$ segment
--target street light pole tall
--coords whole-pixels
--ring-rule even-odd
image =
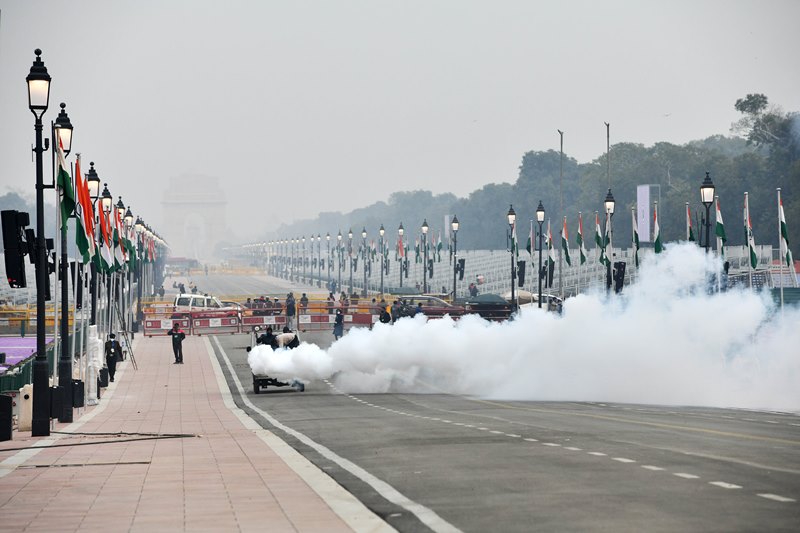
[[[41,49],[35,49],[36,58],[26,79],[28,86],[29,108],[35,117],[35,146],[33,150],[35,154],[36,182],[36,255],[35,259],[37,288],[37,303],[36,307],[37,327],[37,349],[33,367],[33,393],[32,436],[50,436],[50,404],[49,371],[46,353],[45,322],[45,290],[47,271],[47,252],[45,243],[43,161],[42,155],[45,150],[42,139],[43,124],[42,117],[49,105],[49,91],[51,79],[44,64],[41,60]]]
[[[613,280],[612,275],[613,250],[612,237],[612,222],[615,206],[615,201],[610,188],[609,188],[604,202],[605,210],[607,214],[606,219],[606,224],[605,235],[608,237],[604,244],[606,248],[607,272],[607,290],[611,290]]]
[[[322,281],[321,273],[321,269],[322,265],[321,260],[321,234],[318,233],[317,238],[318,258],[317,265],[318,269],[318,273],[317,288],[321,287],[321,279]]]
[[[701,201],[705,208],[705,250],[708,254],[710,247],[710,207],[714,201],[715,191],[715,187],[712,181],[711,181],[709,172],[706,172],[706,176],[700,188],[701,197]]]
[[[538,307],[542,309],[542,226],[545,219],[545,210],[541,201],[541,199],[536,211],[536,215],[539,228],[538,237]]]
[[[382,297],[384,293],[384,278],[385,260],[384,239],[385,229],[382,223],[379,230],[380,240],[379,248],[380,247],[379,253],[381,254],[381,266],[380,289],[380,293]]]
[[[337,255],[338,277],[338,281],[337,288],[339,292],[341,292],[342,274],[343,267],[342,262],[343,258],[342,243],[342,235],[340,229],[337,236],[338,245],[337,246],[338,251]]]
[[[68,280],[69,264],[67,249],[67,220],[62,220],[60,224],[61,254],[60,264],[61,290],[61,304],[60,341],[59,346],[61,350],[58,362],[58,384],[65,393],[65,398],[72,399],[72,359],[69,347],[70,342],[69,331],[69,284]],[[65,110],[66,104],[60,103],[61,110],[54,124],[52,137],[54,143],[59,143],[66,157],[71,151],[72,134],[73,127]],[[62,412],[58,414],[59,421],[63,423],[71,423],[73,419],[72,402],[62,401]]]
[[[94,167],[94,162],[90,162],[90,168],[86,176],[87,186],[92,203],[92,216],[94,224],[94,242],[97,243],[97,236],[98,226],[96,212],[96,204],[100,194],[100,179]],[[95,261],[90,261],[90,270],[91,280],[90,284],[91,298],[91,302],[90,325],[96,325],[97,289],[97,275],[98,273]]]
[[[403,285],[403,276],[407,269],[407,258],[405,252],[405,245],[403,241],[404,229],[402,221],[398,229],[398,233],[400,237],[400,246],[403,247],[402,253],[400,259],[399,285],[402,289]]]
[[[513,205],[510,205],[509,211],[507,213],[507,219],[509,226],[509,237],[511,241],[510,253],[511,261],[511,302],[512,312],[516,310],[515,285],[516,277],[516,272],[515,249],[517,245],[515,241],[515,226],[516,214],[513,209]]]
[[[352,229],[350,229],[348,233],[348,250],[350,271],[349,290],[349,295],[352,295],[354,293],[353,274],[354,272],[353,255],[352,243],[353,235]]]
[[[330,245],[330,241],[331,237],[329,232],[326,232],[327,250],[327,276],[328,280],[327,285],[328,290],[330,291],[331,275],[331,260]]]
[[[362,268],[364,276],[364,282],[363,286],[362,295],[365,299],[368,295],[367,286],[367,240],[366,242],[367,232],[364,226],[361,233],[362,237]]]
[[[427,240],[427,235],[429,227],[425,218],[423,224],[421,228],[423,236],[424,259],[423,270],[423,294],[428,293],[427,279],[428,267]]]
[[[457,291],[456,289],[458,265],[457,254],[457,233],[459,229],[459,222],[455,214],[451,223],[451,227],[453,235],[453,294],[452,298],[454,303],[457,296]]]

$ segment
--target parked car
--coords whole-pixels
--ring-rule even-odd
[[[213,296],[196,294],[178,294],[175,298],[173,306],[173,318],[205,312],[229,311],[239,314],[239,308],[236,306],[225,305],[217,298]]]
[[[413,316],[419,304],[421,304],[423,313],[430,318],[439,318],[449,314],[452,317],[462,316],[465,312],[464,307],[451,304],[437,297],[425,295],[404,296],[401,300],[400,316]]]

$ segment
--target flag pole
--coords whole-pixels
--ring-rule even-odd
[[[745,214],[744,212],[745,220],[746,238],[748,273],[749,287],[751,290],[753,286],[752,269],[751,250],[750,246],[752,229],[750,226],[750,218],[749,209],[748,192],[744,192],[745,200]]]
[[[715,194],[715,227],[716,247],[718,259],[717,284],[717,293],[721,292],[721,277],[724,270],[724,259],[722,247],[722,240],[716,231],[716,227],[719,222],[719,196]]]
[[[51,297],[53,302],[54,334],[53,357],[53,383],[55,386],[58,382],[58,364],[60,343],[59,334],[59,301],[60,289],[59,278],[61,253],[60,255],[61,241],[60,237],[61,229],[61,201],[60,197],[61,189],[56,181],[56,233],[57,237],[53,239],[54,243],[54,278],[53,291],[51,291]]]
[[[577,244],[579,245],[578,254],[578,265],[577,274],[576,295],[580,293],[581,271],[581,266],[583,254],[583,249],[582,251],[583,243],[582,216],[580,210],[579,213],[579,230],[581,238],[581,242]]]
[[[777,188],[778,210],[778,220],[779,264],[780,268],[779,272],[780,282],[780,301],[781,311],[783,314],[784,304],[784,288],[783,267],[783,263],[785,259],[783,255],[783,238],[781,224],[781,208],[782,204],[781,199],[781,188]]]

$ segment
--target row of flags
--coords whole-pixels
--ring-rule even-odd
[[[110,213],[106,214],[102,208],[98,209],[98,227],[95,227],[94,208],[88,187],[88,182],[82,175],[79,155],[76,161],[74,186],[66,162],[63,146],[59,140],[57,148],[58,169],[57,174],[57,184],[60,207],[60,231],[67,232],[67,220],[74,215],[76,232],[75,241],[82,264],[89,264],[92,260],[100,272],[115,272],[127,264],[132,269],[136,268],[137,261],[152,262],[156,261],[157,249],[155,238],[148,235],[142,235],[143,249],[141,258],[137,255],[135,227],[123,223],[118,209],[112,206]]]

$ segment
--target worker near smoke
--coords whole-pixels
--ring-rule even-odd
[[[115,378],[116,364],[122,353],[122,349],[120,343],[115,338],[115,334],[111,333],[109,336],[109,340],[105,342],[105,349],[106,365],[108,369],[110,381],[113,382]]]
[[[173,351],[175,358],[174,364],[183,364],[183,360],[182,343],[185,338],[185,334],[181,328],[179,323],[175,322],[171,331],[170,329],[170,334],[172,341],[172,345]]]

